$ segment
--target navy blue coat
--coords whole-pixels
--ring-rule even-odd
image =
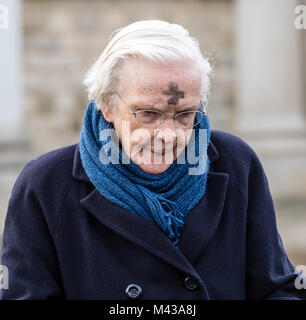
[[[256,154],[248,144],[238,137],[224,131],[212,130],[211,141],[208,150],[211,166],[208,176],[206,193],[195,208],[189,212],[179,245],[175,247],[156,224],[129,212],[103,197],[90,182],[81,164],[78,143],[45,153],[31,161],[24,167],[15,184],[10,199],[5,223],[1,261],[9,269],[9,289],[0,289],[0,299],[45,299],[50,298],[83,299],[157,299],[201,300],[212,299],[306,299],[306,290],[296,288],[294,284],[297,275],[285,252],[277,227],[275,213],[267,179],[262,166]]]

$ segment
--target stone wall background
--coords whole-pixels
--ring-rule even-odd
[[[163,1],[135,0],[64,0],[24,0],[22,8],[22,21],[23,43],[22,57],[24,96],[24,112],[23,135],[18,143],[0,143],[0,211],[0,234],[2,230],[8,201],[13,184],[25,163],[36,156],[53,149],[77,142],[87,101],[85,88],[82,84],[86,71],[103,50],[112,31],[135,21],[145,19],[161,19],[180,24],[187,28],[192,36],[198,39],[203,54],[208,57],[214,68],[208,109],[213,128],[229,131],[234,131],[232,114],[236,112],[236,76],[237,68],[235,40],[235,0],[167,0]],[[279,182],[278,177],[267,169],[267,174],[272,186],[271,190],[275,205],[279,230],[289,257],[295,265],[302,264],[306,265],[306,199],[299,195],[293,199],[280,198],[274,188]],[[298,163],[306,164],[302,159]],[[272,160],[271,167],[275,166]],[[251,144],[257,150],[256,146]]]
[[[198,39],[204,55],[211,57],[210,61],[215,65],[215,75],[212,86],[213,97],[210,101],[210,112],[214,112],[213,121],[223,128],[228,118],[226,114],[233,108],[234,90],[233,56],[234,52],[233,35],[233,6],[231,1],[141,1],[137,0],[127,1],[101,1],[97,0],[87,1],[48,1],[26,0],[23,7],[24,21],[24,51],[26,126],[27,133],[36,149],[40,151],[46,151],[66,144],[78,139],[83,113],[87,103],[85,88],[82,83],[86,71],[100,54],[106,45],[107,41],[113,30],[138,20],[156,18],[181,24],[189,30],[191,35]]]

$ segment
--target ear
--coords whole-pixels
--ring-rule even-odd
[[[107,107],[109,106],[103,105],[100,109],[106,121],[110,123],[113,122],[112,112],[111,108]]]

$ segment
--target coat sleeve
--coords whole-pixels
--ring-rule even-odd
[[[49,227],[45,218],[40,201],[38,192],[33,190],[33,171],[29,162],[22,171],[14,185],[9,202],[5,221],[1,254],[1,264],[8,272],[8,278],[7,285],[0,288],[0,300],[48,299],[53,298],[58,298],[63,296],[63,291],[60,284],[60,276],[55,249],[53,243]],[[42,184],[39,188],[45,188]]]
[[[289,260],[284,248],[281,237],[277,229],[276,216],[267,178],[263,168],[254,151],[251,157],[251,168],[249,173],[247,227],[247,250],[246,255],[247,259],[246,290],[246,295],[247,299],[257,299],[292,300],[306,299],[306,289],[301,288],[301,285],[296,286],[298,274],[295,273],[296,270]]]

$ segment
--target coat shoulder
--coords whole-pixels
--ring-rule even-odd
[[[219,154],[219,164],[223,163],[225,165],[235,166],[236,165],[245,167],[251,166],[255,162],[260,163],[259,157],[253,148],[242,138],[232,133],[220,130],[211,130],[211,141],[215,146]]]
[[[51,181],[57,178],[63,183],[71,174],[75,150],[77,144],[70,145],[55,149],[40,155],[29,161],[24,167],[19,175],[18,180],[24,180],[31,181],[35,183],[47,182],[50,185]]]
[[[265,184],[267,180],[264,168],[259,157],[253,148],[244,140],[240,137],[232,133],[220,130],[212,130],[211,135],[211,140],[219,154],[217,161],[213,165],[214,171],[219,172],[228,173],[230,177],[230,180],[235,187],[238,188],[243,195],[244,199],[248,199],[248,191],[250,182],[254,176],[258,176],[262,177]]]
[[[74,182],[72,175],[72,171],[75,151],[77,144],[73,144],[52,150],[46,153],[40,155],[28,162],[21,171],[14,184],[11,194],[10,201],[14,201],[20,199],[20,198],[29,199],[34,196],[40,203],[56,203],[62,202],[62,199],[71,188]]]
[[[77,144],[71,145],[56,149],[40,155],[27,163],[21,171],[13,186],[9,202],[7,215],[11,220],[17,219],[21,213],[29,219],[43,215],[47,221],[50,228],[54,229],[55,223],[59,215],[61,207],[74,184],[74,180],[72,176],[72,171],[75,149]]]

